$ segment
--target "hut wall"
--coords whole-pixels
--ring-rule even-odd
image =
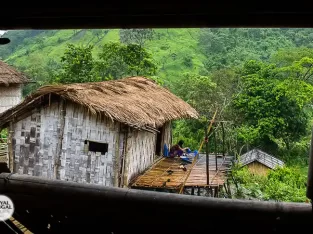
[[[46,178],[73,181],[81,183],[89,183],[113,186],[114,176],[114,170],[115,146],[119,147],[116,136],[118,135],[119,123],[114,123],[110,120],[106,118],[100,118],[87,112],[83,107],[69,103],[63,106],[59,103],[55,103],[50,106],[42,109],[23,119],[13,124],[13,139],[14,171],[15,173],[39,176]],[[90,141],[102,144],[107,143],[108,145],[106,153],[92,151],[88,149]],[[84,144],[86,139],[89,144]],[[63,115],[65,107],[65,116]],[[58,143],[61,138],[61,144]]]
[[[172,122],[167,122],[163,127],[163,137],[162,152],[162,154],[164,149],[163,147],[165,143],[168,147],[169,148],[171,147],[172,141],[171,123]]]
[[[266,175],[270,169],[266,166],[256,161],[255,161],[251,163],[247,165],[246,165],[249,171],[254,174],[261,175]]]
[[[12,139],[14,160],[14,172],[20,174],[25,174],[43,177],[53,179],[54,177],[54,164],[57,147],[57,140],[60,129],[60,114],[61,110],[59,105],[57,103],[50,106],[34,112],[33,114],[13,124],[13,135]]]
[[[0,113],[1,113],[10,108],[16,105],[20,102],[22,98],[21,85],[17,85],[3,86],[1,84],[0,89]]]
[[[64,130],[64,135],[62,145],[62,149],[60,173],[60,178],[63,180],[85,183],[99,184],[109,186],[114,186],[114,170],[117,170],[114,166],[115,154],[116,151],[115,146],[119,146],[118,139],[119,123],[113,122],[110,119],[93,115],[84,108],[78,105],[72,104],[68,104],[66,110],[66,116]],[[107,148],[107,152],[97,152],[92,149],[89,149],[90,142],[93,142],[102,144],[108,144]]]
[[[148,168],[153,163],[154,159],[156,139],[156,135],[150,132],[144,131],[132,130],[128,135],[126,151],[126,169],[125,173],[126,177],[124,180],[124,185],[128,185],[130,181]]]
[[[93,115],[86,109],[78,105],[68,102],[64,104],[59,102],[38,110],[34,110],[33,114],[17,122],[13,123],[13,139],[14,173],[25,174],[51,179],[58,179],[83,183],[101,184],[107,186],[117,186],[119,183],[118,176],[123,174],[123,184],[128,185],[131,179],[143,172],[153,164],[155,151],[156,138],[156,134],[145,131],[135,130],[131,128],[127,131],[121,131],[121,125],[117,122],[112,122],[109,118]],[[163,141],[166,143],[170,142],[170,124],[165,127]],[[104,146],[105,150],[93,150],[91,144]]]

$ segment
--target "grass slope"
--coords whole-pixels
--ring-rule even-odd
[[[115,30],[62,30],[36,31],[32,34],[28,34],[24,31],[11,31],[6,35],[10,37],[13,44],[6,45],[0,48],[0,53],[5,61],[17,67],[25,68],[31,66],[37,65],[38,62],[44,64],[52,60],[59,62],[65,48],[68,43],[72,43],[78,45],[94,45],[94,56],[96,57],[103,43],[119,41],[119,30]],[[198,41],[198,34],[199,29],[157,29],[153,40],[146,42],[145,47],[150,52],[160,68],[159,76],[170,81],[179,78],[177,74],[181,74],[188,71],[199,71],[203,65],[204,57],[199,50],[197,45]]]

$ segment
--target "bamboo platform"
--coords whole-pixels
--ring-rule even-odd
[[[22,233],[27,234],[34,234],[29,230],[23,225],[13,217],[11,217],[10,220]]]
[[[160,161],[153,165],[144,173],[135,179],[131,184],[131,188],[143,188],[176,190],[181,187],[188,173],[191,168],[191,164],[185,165],[186,171],[180,168],[181,164],[183,161],[179,158],[162,158]],[[225,170],[229,169],[231,157],[229,156],[221,157],[217,157],[218,170],[216,170],[215,155],[209,155],[209,172],[210,184],[208,185],[206,181],[207,180],[206,171],[206,156],[201,154],[198,159],[191,172],[186,182],[185,187],[216,187],[224,184],[225,176]],[[168,173],[169,170],[173,171],[172,174]]]
[[[220,155],[218,155],[217,160],[217,169],[216,171],[216,166],[215,155],[210,155],[209,160],[209,181],[210,179],[209,186],[207,182],[206,167],[206,158],[203,154],[201,156],[194,166],[186,182],[185,187],[204,187],[208,186],[212,187],[216,187],[220,185],[223,185],[225,181],[225,172],[230,166],[232,157],[228,156],[225,156],[224,158]]]

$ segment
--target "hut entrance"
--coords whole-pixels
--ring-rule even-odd
[[[158,129],[159,132],[157,133],[156,142],[156,146],[155,155],[160,156],[162,155],[162,145],[164,129],[163,127],[162,127]]]

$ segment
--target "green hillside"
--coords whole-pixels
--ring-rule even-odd
[[[53,31],[32,31],[11,31],[6,34],[11,39],[12,43],[0,48],[0,57],[10,64],[19,67],[23,70],[33,63],[37,64],[40,60],[40,64],[45,64],[52,60],[60,63],[60,58],[69,42],[78,45],[94,45],[94,55],[97,56],[100,46],[108,42],[119,42],[119,30],[63,30]],[[206,57],[199,52],[198,41],[199,29],[170,29],[172,30],[157,30],[153,39],[145,44],[146,49],[152,54],[160,69],[160,75],[169,79],[178,77],[177,71],[182,72],[192,70],[198,72],[203,66],[203,62]],[[184,65],[184,61],[190,59],[192,62],[192,67]]]
[[[289,48],[303,46],[308,47],[312,47],[313,29],[248,29],[241,28],[237,29],[155,29],[153,39],[146,41],[144,46],[153,56],[159,68],[158,75],[168,81],[178,80],[184,72],[189,72],[205,74],[209,73],[213,70],[240,64],[244,61],[250,59],[255,59],[268,60],[273,53],[282,48]],[[105,42],[119,42],[119,30],[104,30],[19,30],[7,32],[5,36],[11,38],[11,43],[0,47],[0,58],[24,71],[31,66],[42,66],[51,62],[59,63],[67,44],[72,43],[78,45],[94,45],[93,53],[96,57],[100,48]]]

